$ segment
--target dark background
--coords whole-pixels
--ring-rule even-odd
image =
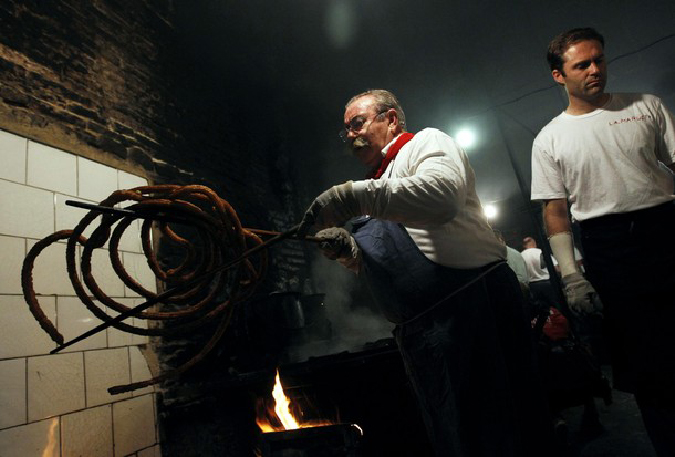
[[[382,0],[298,0],[271,2],[266,0],[228,1],[202,0],[176,3],[179,61],[178,76],[190,89],[181,94],[193,120],[210,124],[213,132],[255,138],[287,152],[294,162],[300,200],[306,202],[330,185],[363,176],[362,166],[345,151],[336,134],[341,126],[344,103],[354,94],[369,88],[388,88],[398,96],[405,110],[410,132],[432,125],[452,135],[465,126],[477,135],[477,145],[467,149],[477,176],[477,189],[482,202],[496,204],[500,213],[492,222],[515,248],[524,234],[533,232],[506,148],[508,142],[528,188],[530,175],[530,150],[533,136],[553,117],[566,107],[566,94],[553,83],[545,58],[546,46],[553,35],[573,27],[592,26],[605,35],[609,64],[608,92],[644,91],[660,96],[672,110],[675,105],[675,3],[667,1],[568,1],[462,2]],[[228,116],[222,116],[221,106],[229,106]]]

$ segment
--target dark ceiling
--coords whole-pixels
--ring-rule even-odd
[[[565,94],[553,84],[545,59],[546,44],[557,33],[573,27],[592,26],[605,35],[606,51],[610,64],[608,90],[649,92],[660,96],[671,110],[675,109],[675,2],[654,0],[558,1],[469,2],[381,0],[196,0],[176,2],[183,65],[178,74],[199,88],[196,96],[204,110],[214,110],[221,106],[236,107],[237,125],[244,125],[249,135],[277,132],[287,152],[296,158],[303,196],[309,202],[314,195],[333,184],[363,176],[363,168],[345,152],[336,132],[340,129],[344,103],[354,94],[368,88],[386,88],[397,94],[405,110],[411,132],[431,125],[453,135],[462,127],[472,128],[479,138],[476,146],[467,149],[477,176],[478,193],[484,203],[496,203],[500,213],[492,224],[504,231],[510,244],[531,227],[507,150],[508,144],[528,186],[532,136],[567,105]]]

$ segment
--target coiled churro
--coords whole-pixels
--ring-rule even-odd
[[[153,321],[164,321],[161,325],[138,327],[125,322],[115,322],[110,325],[120,330],[138,335],[161,336],[186,334],[209,322],[218,321],[216,330],[202,349],[184,364],[149,380],[108,388],[109,393],[122,393],[155,384],[185,371],[201,361],[216,345],[226,330],[236,305],[250,297],[267,269],[267,250],[260,249],[255,257],[248,256],[229,270],[205,274],[263,242],[257,235],[242,227],[234,209],[207,186],[194,186],[158,185],[116,191],[100,203],[100,207],[113,207],[124,202],[132,203],[124,209],[131,210],[128,215],[108,214],[92,210],[85,215],[74,229],[57,231],[36,243],[28,253],[22,266],[22,285],[24,297],[36,320],[56,344],[63,344],[64,337],[42,311],[34,289],[32,273],[35,261],[41,252],[55,242],[66,240],[66,267],[75,293],[91,313],[103,322],[109,322],[112,318],[100,304],[118,313],[129,311],[129,307],[108,296],[99,286],[92,271],[92,256],[95,249],[103,248],[107,241],[113,269],[126,286],[148,300],[159,295],[145,288],[128,274],[120,258],[119,243],[125,230],[138,218],[144,219],[141,230],[142,249],[148,264],[158,280],[171,287],[193,281],[188,287],[166,299],[154,309],[139,311],[133,317]],[[151,231],[155,223],[161,235],[161,243],[170,243],[184,252],[179,264],[171,268],[162,267],[152,243]],[[189,240],[170,227],[176,221],[192,233]],[[98,218],[99,224],[88,239],[83,236],[84,230]],[[82,280],[78,277],[76,251],[77,244],[83,246],[79,262]]]

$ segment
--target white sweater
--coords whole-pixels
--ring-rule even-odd
[[[480,267],[497,260],[506,258],[506,248],[494,235],[488,223],[475,190],[475,175],[464,152],[451,137],[434,128],[425,128],[402,147],[394,161],[388,165],[382,178],[375,180],[354,181],[353,189],[364,213],[376,218],[402,223],[420,250],[429,259],[445,266],[463,269]],[[385,155],[393,141],[382,150]]]

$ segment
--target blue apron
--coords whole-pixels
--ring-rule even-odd
[[[442,266],[428,259],[419,249],[405,229],[400,223],[366,217],[354,219],[352,234],[363,254],[364,271],[369,285],[386,318],[394,323],[399,324],[413,320],[441,302],[454,292],[481,275],[497,264],[491,264],[485,267],[473,269],[456,269]]]
[[[523,313],[521,291],[515,275],[503,260],[481,268],[464,270],[444,267],[426,258],[401,224],[367,217],[353,220],[353,235],[362,252],[364,274],[374,296],[387,319],[397,324],[394,334],[412,387],[415,391],[428,434],[436,455],[447,457],[486,456],[515,457],[551,455],[546,448],[551,435],[547,408],[533,361],[529,325]]]

